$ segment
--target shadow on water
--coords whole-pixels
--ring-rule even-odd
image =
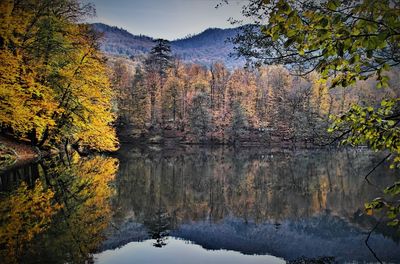
[[[112,253],[121,263],[128,246],[137,248],[135,257],[142,257],[142,262],[153,251],[145,247],[151,240],[151,246],[158,249],[174,263],[185,257],[183,252],[200,252],[193,246],[198,245],[203,249],[218,252],[218,258],[236,256],[232,252],[237,252],[244,256],[272,255],[292,263],[323,263],[376,261],[363,242],[368,232],[376,223],[376,218],[364,214],[363,203],[379,195],[384,186],[393,181],[393,172],[382,166],[369,177],[376,186],[365,183],[363,176],[383,157],[368,151],[279,151],[250,148],[245,149],[188,147],[184,149],[139,149],[126,146],[113,158],[97,156],[82,159],[72,158],[71,165],[60,159],[47,160],[0,175],[1,204],[0,227],[0,250],[3,260],[12,263],[75,263],[96,261],[106,263],[104,258]],[[399,235],[382,223],[371,236],[370,244],[382,261],[400,263]],[[180,240],[191,242],[181,244]],[[202,253],[213,259],[211,255]]]

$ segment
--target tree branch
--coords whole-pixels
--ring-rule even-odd
[[[378,220],[378,221],[372,229],[368,234],[367,239],[366,237],[365,243],[370,252],[372,253],[374,257],[378,262],[382,264],[382,262],[378,257],[376,254],[369,245],[368,242],[370,237],[372,233],[373,232],[374,232],[380,223],[381,221],[381,219]]]
[[[378,164],[374,166],[364,178],[367,182],[367,183],[371,184],[372,183],[368,180],[368,176],[373,173],[376,169],[377,168],[384,162],[393,154],[389,153],[386,157],[381,160]]]

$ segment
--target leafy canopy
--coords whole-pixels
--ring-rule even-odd
[[[0,128],[18,138],[29,138],[33,145],[41,146],[45,144],[57,145],[66,142],[76,143],[82,146],[99,150],[112,150],[116,148],[117,141],[114,130],[111,125],[115,117],[111,111],[111,101],[113,94],[109,84],[108,73],[104,60],[98,50],[98,37],[88,25],[80,24],[83,17],[93,14],[93,8],[74,0],[57,0],[53,1],[43,0],[25,0],[21,1],[0,1],[0,86]]]

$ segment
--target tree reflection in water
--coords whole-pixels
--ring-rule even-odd
[[[166,245],[167,245],[167,239],[169,234],[170,224],[170,218],[168,214],[168,213],[161,209],[158,209],[155,213],[154,215],[150,215],[145,219],[144,224],[147,228],[150,235],[152,239],[156,239],[156,242],[152,244],[156,247],[162,247]]]
[[[257,222],[271,221],[278,225],[281,220],[306,218],[328,211],[332,214],[355,220],[355,211],[362,215],[364,202],[375,195],[379,195],[377,188],[366,183],[362,177],[380,158],[373,153],[352,151],[277,152],[249,149],[234,151],[225,148],[209,149],[190,148],[184,151],[145,151],[138,149],[131,149],[120,156],[120,170],[116,183],[118,191],[114,204],[121,212],[134,212],[135,218],[143,223],[147,219],[158,214],[161,209],[169,215],[172,229],[183,222],[206,219],[215,222],[231,215]],[[376,171],[375,179],[382,185],[393,177],[390,169],[382,167]]]
[[[311,241],[316,237],[315,243],[326,241],[333,249],[339,246],[334,244],[347,239],[347,243],[360,238],[360,244],[368,252],[361,252],[360,257],[370,254],[364,244],[363,235],[376,223],[376,219],[365,214],[363,208],[364,202],[379,195],[379,189],[365,182],[363,176],[380,160],[380,156],[368,151],[349,150],[335,151],[274,151],[263,149],[242,149],[189,147],[185,149],[155,150],[128,148],[119,154],[120,168],[116,182],[117,194],[113,200],[116,216],[113,221],[123,230],[131,230],[128,235],[110,233],[106,248],[118,247],[129,241],[138,241],[149,238],[156,239],[155,247],[165,246],[165,234],[189,240],[206,248],[214,249],[221,248],[240,251],[249,254],[264,254],[274,247],[267,243],[268,237],[257,236],[255,232],[266,232],[266,236],[274,235],[279,239],[284,239],[283,235],[299,235],[298,239]],[[390,169],[383,166],[379,168],[371,178],[377,184],[384,186],[395,177]],[[389,228],[382,224],[377,232],[398,241],[398,236]],[[148,233],[147,237],[143,236],[140,223]],[[272,225],[275,230],[286,229],[281,231],[272,231],[267,224]],[[275,241],[276,244],[290,242],[289,236],[287,241]],[[295,259],[302,256],[293,254],[289,259]],[[250,234],[254,240],[245,242]],[[314,257],[315,251],[309,251],[310,257]],[[127,222],[136,224],[128,227]],[[353,250],[359,250],[358,244]],[[322,245],[315,245],[319,250]]]
[[[69,160],[61,159],[45,160],[26,168],[14,170],[3,175],[1,188],[4,194],[1,201],[2,206],[1,211],[0,235],[1,263],[80,263],[90,260],[91,254],[98,246],[104,238],[103,231],[108,225],[112,216],[109,200],[113,192],[110,182],[114,179],[118,166],[117,159],[98,156],[83,158],[73,155]],[[15,191],[11,191],[15,186],[19,186]],[[18,225],[19,228],[10,228]],[[36,179],[31,185],[32,179]]]
[[[333,261],[374,261],[364,244],[365,234],[376,223],[376,219],[363,213],[364,202],[379,195],[382,188],[368,185],[362,177],[382,158],[368,151],[274,151],[262,149],[242,149],[189,147],[185,149],[154,150],[131,148],[123,149],[118,155],[118,159],[96,156],[84,158],[58,159],[47,160],[0,175],[1,206],[0,211],[0,263],[72,263],[93,262],[92,253],[101,250],[118,248],[132,241],[155,240],[153,246],[168,248],[168,236],[191,241],[207,249],[226,249],[248,254],[271,254],[294,262],[326,257]],[[400,261],[398,242],[399,237],[382,223],[370,241],[384,260],[395,262]],[[396,177],[391,170],[381,167],[370,176],[370,181],[385,186]],[[113,179],[118,169],[118,176]]]

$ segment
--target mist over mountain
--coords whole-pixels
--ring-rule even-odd
[[[219,61],[225,63],[228,68],[236,68],[244,65],[244,59],[238,59],[228,55],[233,52],[234,45],[228,41],[240,32],[240,28],[232,28],[226,29],[214,28],[210,28],[198,34],[189,36],[185,38],[171,41],[171,46],[172,52],[175,56],[188,63],[196,63],[208,66],[214,62]],[[129,57],[139,57],[145,55],[154,46],[153,38],[142,35],[134,35],[124,29],[100,23],[95,23],[91,25],[96,31],[104,34],[101,44],[101,49],[105,54]]]

